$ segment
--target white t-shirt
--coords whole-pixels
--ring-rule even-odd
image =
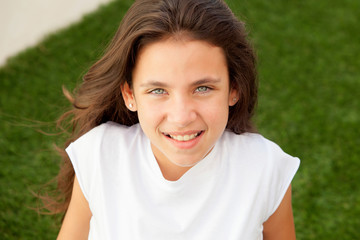
[[[277,209],[299,166],[299,160],[284,153],[277,145],[258,134],[247,133],[239,135],[225,131],[212,150],[207,156],[188,171],[178,181],[169,181],[164,178],[150,147],[150,141],[144,134],[139,124],[129,127],[123,126],[109,121],[93,129],[71,144],[66,150],[71,160],[82,191],[89,204],[92,215],[90,226],[89,239],[111,239],[142,240],[146,239],[167,240],[183,239],[188,240],[234,239],[253,240],[262,239],[263,224]]]

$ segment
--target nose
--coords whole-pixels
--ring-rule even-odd
[[[197,115],[196,111],[196,107],[194,101],[190,98],[192,97],[184,96],[175,96],[169,103],[168,108],[168,112],[167,117],[168,121],[178,127],[185,127],[189,125],[191,123],[196,120]]]

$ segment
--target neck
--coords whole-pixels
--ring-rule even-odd
[[[165,162],[161,162],[157,161],[163,176],[166,180],[171,181],[176,181],[180,179],[191,167],[186,167],[178,166],[169,161]]]

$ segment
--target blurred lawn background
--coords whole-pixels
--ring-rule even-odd
[[[256,119],[260,133],[276,142],[287,152],[302,159],[299,171],[293,182],[293,204],[298,239],[336,239],[349,240],[360,239],[360,160],[360,130],[359,95],[360,89],[360,33],[358,29],[360,21],[360,1],[354,0],[303,1],[227,0],[228,4],[238,16],[245,21],[258,55],[260,84],[259,103]],[[59,158],[52,149],[52,143],[62,143],[64,137],[45,135],[36,130],[57,133],[53,123],[70,105],[62,95],[61,86],[73,89],[91,64],[100,56],[132,1],[128,0],[117,0],[85,17],[82,21],[49,37],[35,47],[27,50],[10,60],[0,71],[0,239],[55,239],[58,229],[57,222],[59,218],[40,215],[30,208],[37,206],[37,201],[30,191],[38,191],[43,184],[53,178],[58,170]]]

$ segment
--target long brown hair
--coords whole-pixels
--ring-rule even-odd
[[[237,19],[223,0],[137,0],[130,8],[120,24],[119,28],[105,53],[89,70],[85,75],[82,83],[75,92],[74,98],[65,91],[67,96],[73,104],[73,108],[59,119],[59,125],[71,126],[71,136],[65,144],[65,147],[91,129],[107,121],[112,121],[128,126],[138,123],[137,114],[128,110],[125,105],[121,93],[121,87],[126,81],[131,87],[132,83],[132,72],[139,50],[147,44],[160,40],[166,37],[185,35],[195,40],[202,40],[222,48],[226,56],[231,87],[239,91],[239,100],[237,104],[230,108],[227,129],[237,134],[255,130],[251,120],[257,100],[257,87],[255,61],[254,53],[250,43],[248,42],[244,24]],[[61,149],[63,163],[57,178],[58,188],[60,195],[55,201],[48,201],[45,205],[52,213],[65,212],[69,206],[74,177],[74,172],[71,162],[63,149]]]

